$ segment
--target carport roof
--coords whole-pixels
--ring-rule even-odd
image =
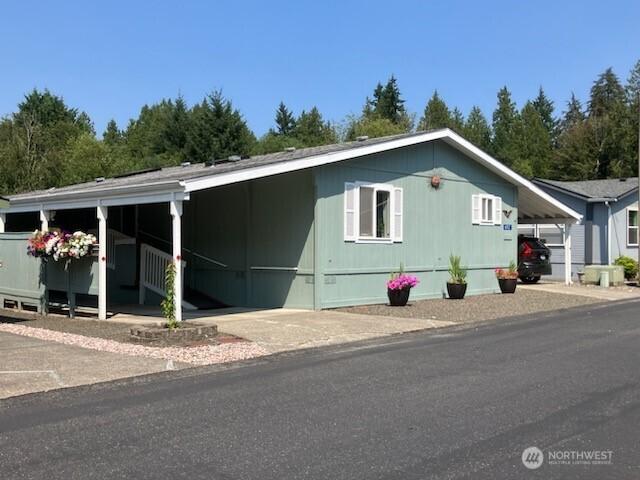
[[[519,199],[519,220],[526,222],[574,222],[580,220],[580,215],[454,132],[448,129],[391,136],[295,150],[238,159],[232,158],[226,160],[143,171],[64,187],[18,194],[9,197],[10,205],[8,209],[0,209],[6,212],[33,211],[44,209],[85,208],[100,205],[106,206],[160,202],[175,199],[188,199],[189,193],[192,192],[293,171],[300,170],[436,140],[442,140],[518,187]]]

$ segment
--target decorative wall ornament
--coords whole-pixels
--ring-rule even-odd
[[[510,216],[512,212],[512,210],[503,210],[503,213],[504,215],[507,219],[511,217]]]
[[[431,186],[436,189],[437,189],[440,187],[441,181],[441,177],[437,175],[435,175],[431,177]]]

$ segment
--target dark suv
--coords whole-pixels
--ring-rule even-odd
[[[550,251],[539,238],[522,235],[518,235],[518,271],[519,277],[523,283],[535,283],[539,281],[541,276],[551,274],[552,270],[550,260]]]

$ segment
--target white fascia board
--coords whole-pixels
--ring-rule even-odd
[[[135,193],[107,196],[95,198],[71,200],[66,201],[62,200],[57,201],[53,198],[51,201],[33,202],[27,202],[14,204],[10,204],[8,208],[0,209],[1,213],[14,213],[38,211],[42,209],[49,210],[60,210],[90,208],[95,208],[99,205],[104,206],[141,205],[139,204],[162,203],[169,202],[173,200],[189,200],[189,195],[181,191],[164,191],[166,192],[148,193]]]
[[[189,192],[207,189],[230,184],[319,166],[427,142],[441,139],[475,159],[502,177],[519,186],[529,190],[563,212],[575,222],[580,221],[582,216],[557,200],[530,182],[448,128],[436,131],[362,147],[305,158],[288,162],[284,162],[215,175],[193,180],[185,180],[185,191]]]
[[[448,135],[449,130],[439,130],[405,138],[388,141],[373,145],[353,148],[346,150],[308,157],[296,160],[249,168],[243,170],[219,174],[192,180],[185,180],[185,191],[189,192],[201,190],[284,173],[315,167],[364,156],[444,138]]]
[[[528,180],[509,168],[451,130],[447,129],[448,134],[445,140],[454,147],[462,150],[469,155],[474,157],[490,169],[504,178],[519,186],[527,189],[562,211],[567,214],[567,218],[572,219],[576,222],[582,220],[582,215],[570,208],[541,189]]]

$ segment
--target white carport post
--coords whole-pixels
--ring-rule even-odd
[[[4,233],[6,230],[6,213],[0,213],[0,233]]]
[[[170,212],[172,219],[172,237],[173,259],[175,266],[174,295],[175,315],[176,321],[182,322],[182,309],[183,279],[181,249],[181,216],[183,212],[183,205],[182,200],[174,200],[170,201]]]
[[[565,244],[564,253],[565,275],[565,285],[572,285],[572,246],[571,227],[571,223],[567,222],[565,225]]]
[[[99,258],[98,267],[98,318],[101,320],[106,320],[107,316],[107,224],[108,210],[106,206],[98,205],[97,210],[97,217],[99,222],[98,229]]]

